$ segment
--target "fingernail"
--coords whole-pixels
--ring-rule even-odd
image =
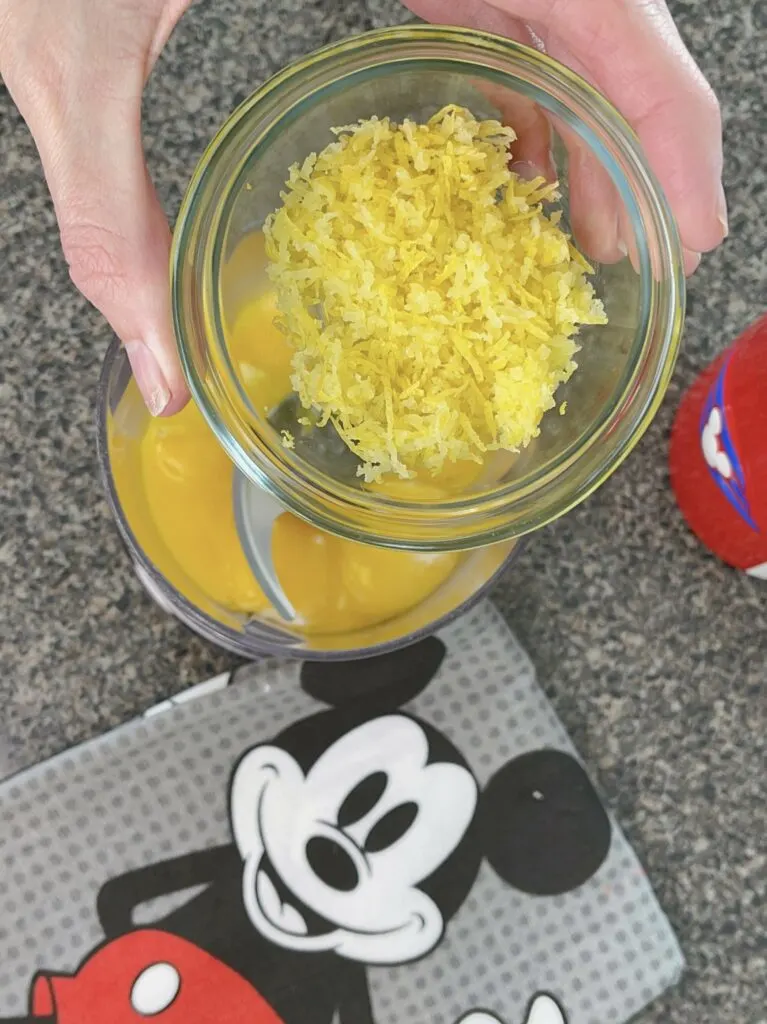
[[[684,249],[685,259],[685,272],[687,276],[693,274],[697,269],[701,262],[702,257],[700,253],[692,250]]]
[[[719,195],[717,211],[717,218],[722,228],[723,233],[723,237],[727,237],[729,232],[727,202],[726,196],[723,185],[720,182],[719,191]]]
[[[135,379],[149,411],[154,416],[159,416],[167,406],[171,397],[170,389],[159,365],[153,354],[143,341],[139,341],[125,343],[125,348]]]
[[[520,178],[526,181],[531,181],[540,176],[541,172],[531,161],[525,160],[519,160],[513,162],[510,166],[510,170]]]

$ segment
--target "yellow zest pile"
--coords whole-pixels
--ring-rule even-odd
[[[422,468],[437,474],[447,461],[482,460],[486,452],[502,449],[516,452],[537,435],[544,412],[553,407],[556,388],[573,374],[578,325],[606,323],[603,307],[586,275],[593,272],[559,225],[560,212],[545,212],[545,204],[558,198],[556,185],[522,179],[509,169],[509,146],[516,134],[496,120],[477,121],[467,109],[448,105],[424,124],[375,118],[334,130],[338,140],[291,169],[280,207],[265,223],[266,248],[283,328],[295,349],[292,383],[304,406],[319,411],[322,423],[330,420],[362,462],[361,472],[370,482],[391,471],[406,479]]]

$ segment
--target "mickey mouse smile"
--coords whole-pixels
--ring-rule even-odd
[[[268,856],[264,855],[257,870],[255,880],[255,893],[258,904],[265,917],[277,928],[289,935],[300,936],[319,936],[329,934],[335,930],[335,925],[300,902],[275,869]]]

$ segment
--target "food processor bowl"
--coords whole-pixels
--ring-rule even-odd
[[[465,554],[447,580],[427,598],[401,614],[370,627],[309,636],[297,624],[285,622],[275,613],[251,615],[229,609],[204,592],[174,557],[158,530],[152,526],[140,465],[140,447],[149,416],[134,380],[125,351],[116,340],[109,348],[103,366],[98,390],[97,427],[99,462],[107,500],[140,581],[157,603],[204,638],[241,656],[250,658],[266,654],[315,660],[357,658],[408,645],[445,625],[480,599],[514,560],[521,546],[515,540]],[[123,473],[115,472],[119,460]],[[221,483],[231,490],[231,480]]]

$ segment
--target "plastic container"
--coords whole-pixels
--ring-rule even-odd
[[[139,486],[132,488],[130,496],[119,492],[110,462],[118,445],[123,458],[139,460],[139,443],[149,417],[132,376],[127,356],[116,341],[109,348],[103,366],[98,392],[97,423],[99,461],[108,503],[134,565],[138,578],[157,603],[200,635],[226,649],[246,657],[271,654],[312,659],[349,659],[407,645],[448,623],[480,599],[513,560],[520,546],[514,540],[466,554],[448,580],[422,603],[399,616],[370,628],[310,637],[295,629],[278,625],[273,617],[240,615],[214,601],[185,574],[184,566],[174,562],[167,576],[159,572],[151,554],[164,565],[169,564],[169,554],[158,532],[142,548],[131,525],[131,511],[147,501]]]
[[[378,31],[331,46],[280,72],[237,109],[204,153],[181,207],[172,253],[172,303],[177,342],[195,401],[240,471],[304,519],[336,534],[381,545],[426,550],[463,550],[518,537],[550,522],[584,499],[612,473],[636,444],[656,412],[672,372],[683,324],[684,284],[681,249],[671,214],[631,129],[609,103],[579,77],[542,54],[501,38],[466,30],[421,26]],[[553,128],[553,160],[562,186],[564,223],[568,224],[571,186],[591,160],[605,184],[593,202],[613,202],[623,245],[630,256],[598,267],[595,284],[609,317],[609,326],[582,329],[578,371],[556,396],[567,403],[567,415],[546,414],[540,436],[518,456],[509,458],[497,478],[477,484],[447,500],[406,500],[382,495],[328,476],[311,459],[286,449],[262,412],[252,407],[227,348],[227,331],[265,265],[231,258],[244,239],[257,231],[277,204],[289,165],[332,141],[331,128],[375,115],[423,120],[448,103],[463,103],[479,116],[497,116],[497,110],[535,104]]]
[[[767,580],[767,314],[740,335],[697,379],[682,398],[672,429],[670,452],[671,483],[679,506],[689,526],[707,548],[728,564],[757,578]]]

